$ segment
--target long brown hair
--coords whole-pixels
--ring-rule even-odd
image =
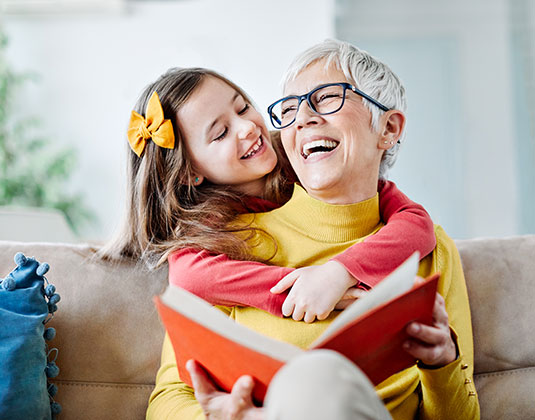
[[[175,137],[175,149],[165,149],[148,140],[141,158],[128,148],[127,173],[128,177],[126,217],[121,228],[110,242],[99,250],[98,254],[105,259],[114,259],[122,257],[139,258],[153,267],[161,265],[174,250],[186,247],[204,249],[217,254],[225,254],[234,259],[256,259],[250,255],[243,235],[237,236],[236,232],[249,230],[251,234],[255,230],[247,226],[229,226],[237,214],[245,210],[245,195],[228,186],[214,185],[206,180],[199,186],[193,185],[194,171],[185,146],[184,137],[177,122],[177,112],[199,86],[206,77],[215,77],[226,83],[242,95],[247,102],[252,103],[245,92],[228,79],[211,70],[200,68],[175,68],[168,71],[155,82],[145,88],[135,106],[135,111],[144,117],[148,101],[155,90],[158,94],[166,118],[172,121]],[[292,182],[295,177],[280,144],[278,133],[273,133],[273,145],[278,157],[278,162],[274,170],[266,176],[265,190],[262,198],[281,204],[288,200]]]

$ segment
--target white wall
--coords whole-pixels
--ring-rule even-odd
[[[424,204],[434,219],[454,237],[505,236],[518,233],[518,182],[511,74],[511,53],[508,0],[451,0],[443,3],[424,0],[383,0],[379,2],[340,0],[337,14],[338,36],[360,45],[390,64],[401,77],[407,88],[409,102],[407,140],[391,175],[410,196]]]
[[[23,91],[18,104],[23,112],[38,115],[45,122],[43,132],[59,144],[72,144],[79,150],[80,163],[72,183],[73,190],[83,190],[101,219],[101,226],[86,232],[85,237],[91,239],[106,238],[121,217],[124,198],[124,174],[125,130],[133,104],[144,86],[171,66],[206,66],[221,71],[244,87],[263,110],[279,93],[279,78],[293,56],[312,44],[337,33],[385,60],[401,75],[409,91],[409,137],[392,176],[407,194],[424,204],[436,221],[442,224],[453,237],[504,236],[520,233],[518,226],[518,179],[511,90],[510,52],[507,0],[451,0],[447,2],[431,2],[427,0],[383,0],[376,2],[365,0],[274,0],[269,2],[244,0],[129,1],[127,13],[113,14],[4,17],[4,25],[11,39],[9,58],[18,70],[34,70],[41,74],[41,82]]]
[[[79,153],[79,166],[72,181],[72,189],[86,193],[89,202],[100,218],[100,225],[84,233],[86,239],[107,238],[122,216],[124,197],[124,172],[125,132],[131,110],[142,88],[170,67],[179,66],[203,66],[216,69],[237,82],[255,99],[262,110],[279,94],[279,78],[293,56],[306,47],[333,35],[332,4],[330,0],[271,1],[227,0],[184,0],[180,1],[165,1],[129,2],[126,14],[108,14],[40,16],[3,16],[3,23],[10,40],[8,58],[15,68],[21,71],[32,70],[40,74],[41,81],[23,90],[18,102],[21,113],[37,115],[43,122],[43,134],[58,143],[76,146]]]

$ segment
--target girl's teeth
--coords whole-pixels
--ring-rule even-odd
[[[262,145],[262,140],[260,137],[259,139],[250,152],[243,156],[242,159],[248,158],[249,157],[256,153],[260,148]]]

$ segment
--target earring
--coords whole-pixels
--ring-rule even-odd
[[[390,144],[393,145],[395,143],[392,141],[390,141]]]
[[[384,141],[384,144],[387,144],[388,142],[389,141]]]
[[[199,181],[199,177],[195,177],[195,183],[198,183]]]

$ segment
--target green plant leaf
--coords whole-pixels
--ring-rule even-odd
[[[16,73],[11,70],[5,54],[8,43],[8,38],[0,26],[0,205],[14,205],[44,207],[57,209],[62,212],[73,230],[79,233],[81,225],[97,222],[95,214],[88,207],[80,194],[66,194],[68,183],[76,164],[76,151],[71,148],[55,150],[51,141],[42,134],[40,119],[32,116],[17,117],[13,112],[12,103],[21,86],[28,82],[37,82],[40,76],[34,72]]]

